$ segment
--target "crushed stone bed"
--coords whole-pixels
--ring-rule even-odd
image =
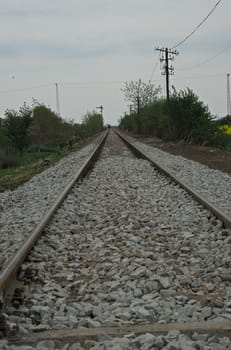
[[[220,171],[208,168],[206,165],[187,159],[181,156],[176,156],[158,149],[133,140],[133,143],[150,156],[151,159],[170,170],[175,175],[186,183],[223,211],[225,213],[231,217],[231,175]]]
[[[0,252],[4,252],[4,254],[0,254],[0,272],[7,262],[13,255],[18,248],[35,228],[36,226],[41,220],[43,216],[51,207],[60,193],[76,174],[78,170],[93,150],[95,145],[91,144],[61,160],[58,164],[33,177],[32,179],[16,189],[12,191],[7,191],[0,193]]]
[[[46,234],[42,237],[20,270],[19,279],[24,280],[28,273],[34,278],[28,282],[29,292],[23,305],[16,309],[10,306],[7,311],[9,324],[16,324],[24,335],[34,331],[66,328],[135,325],[133,324],[211,321],[217,322],[231,320],[231,283],[221,277],[230,274],[231,258],[230,254],[231,242],[231,231],[222,227],[222,223],[214,217],[180,188],[158,173],[147,161],[119,156],[99,160],[91,173],[80,185],[75,187],[46,230]],[[103,346],[94,343],[92,349],[143,349],[149,349],[147,342],[151,342],[159,349],[198,349],[193,344],[194,340],[178,334],[170,345],[163,340],[162,345],[155,345],[156,338],[148,336],[150,340],[136,340],[129,336],[122,339],[127,345],[104,342]],[[227,349],[227,340],[210,339],[210,338],[195,340],[202,344],[200,349]]]

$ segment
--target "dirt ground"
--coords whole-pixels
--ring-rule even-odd
[[[181,143],[167,143],[162,140],[155,137],[145,137],[129,133],[129,136],[133,137],[139,141],[151,146],[156,147],[162,150],[170,153],[176,155],[180,155],[184,157],[201,163],[206,165],[210,168],[220,170],[227,173],[231,174],[231,153],[216,148],[185,144],[180,142]]]

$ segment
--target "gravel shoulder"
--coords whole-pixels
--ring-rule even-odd
[[[150,146],[155,147],[169,153],[174,155],[178,155],[183,157],[200,163],[207,166],[212,169],[219,170],[231,174],[231,152],[227,152],[216,148],[196,145],[191,145],[183,143],[169,143],[155,137],[143,137],[129,133],[127,134],[138,141]]]
[[[81,166],[93,150],[96,144],[91,143],[79,151],[74,153],[69,156],[64,158],[56,165],[35,176],[30,180],[14,190],[0,193],[0,252],[4,252],[0,257],[0,271],[7,263],[19,247],[32,232],[38,224],[54,203],[56,199],[61,192],[73,178]]]
[[[225,213],[226,215],[231,216],[231,174],[217,169],[212,169],[200,162],[191,160],[180,155],[175,155],[168,152],[164,151],[158,147],[154,147],[140,142],[133,138],[130,139],[139,148],[143,151],[154,161],[171,171],[175,176],[179,178],[184,182]]]

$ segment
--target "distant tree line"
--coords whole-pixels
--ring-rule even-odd
[[[123,90],[125,94],[125,100],[131,103],[130,113],[125,114],[119,121],[119,127],[123,129],[134,133],[159,137],[167,141],[183,141],[187,143],[215,145],[225,147],[227,140],[224,136],[223,132],[218,123],[212,115],[207,107],[191,89],[187,88],[188,89],[177,91],[173,86],[169,106],[164,98],[159,96],[160,88],[154,88],[153,84],[149,83],[142,83],[143,89],[140,89],[141,83],[140,80],[138,84],[125,83],[125,87]],[[149,94],[149,98],[143,95]],[[144,100],[144,103],[139,103]]]
[[[17,111],[8,109],[5,113],[5,117],[2,121],[0,128],[0,149],[8,153],[19,152],[30,149],[41,151],[41,148],[46,145],[58,147],[62,148],[66,145],[70,145],[85,137],[90,136],[102,130],[103,128],[103,119],[102,115],[95,112],[87,113],[82,119],[82,123],[76,123],[73,121],[66,121],[45,105],[35,101],[32,108],[25,104]]]

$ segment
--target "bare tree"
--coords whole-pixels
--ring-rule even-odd
[[[138,114],[140,114],[140,110],[145,106],[154,101],[157,97],[161,90],[160,86],[156,87],[151,82],[145,83],[141,81],[141,79],[137,80],[139,81],[135,81],[125,82],[125,87],[121,90],[123,91],[125,96],[125,100],[126,100],[131,103],[136,110]]]
[[[147,83],[142,82],[140,78],[138,81],[135,81],[125,82],[125,88],[121,89],[124,93],[125,97],[125,100],[132,104],[137,113],[137,123],[138,133],[140,133],[141,129],[141,122],[140,113],[142,108],[156,100],[158,95],[159,94],[161,90],[160,86],[156,87],[150,81]]]

